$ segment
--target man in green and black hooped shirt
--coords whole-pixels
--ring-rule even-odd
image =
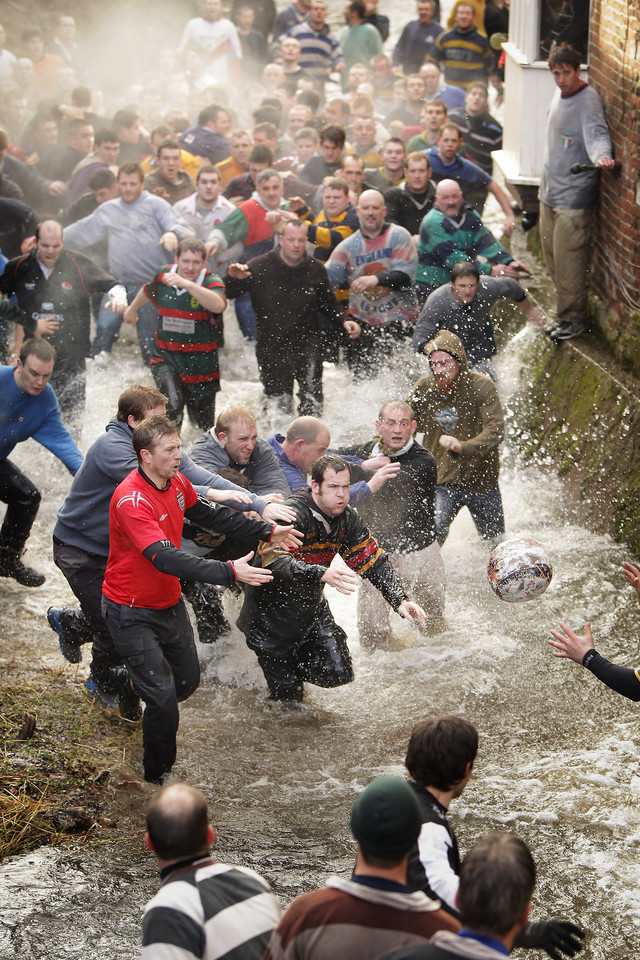
[[[157,386],[168,398],[167,414],[177,425],[181,425],[185,405],[192,421],[201,429],[209,429],[215,419],[215,395],[219,389],[218,341],[221,335],[222,314],[226,306],[225,289],[220,278],[206,269],[206,252],[204,244],[196,238],[187,238],[178,245],[176,262],[163,268],[142,287],[125,313],[125,320],[135,323],[138,309],[147,301],[151,301],[159,312],[159,321],[155,333],[155,347],[149,363]]]

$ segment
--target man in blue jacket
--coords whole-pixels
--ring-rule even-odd
[[[11,577],[23,586],[36,587],[44,583],[44,575],[22,563],[21,556],[39,508],[40,494],[34,484],[7,458],[17,443],[32,437],[56,455],[74,476],[82,464],[82,456],[62,421],[56,396],[48,382],[54,367],[56,351],[48,342],[40,339],[29,339],[23,344],[16,367],[0,366],[0,499],[8,505],[0,532],[0,576]]]

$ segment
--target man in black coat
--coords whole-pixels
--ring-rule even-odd
[[[435,458],[414,439],[417,424],[412,408],[405,401],[392,399],[383,404],[375,424],[377,435],[372,441],[341,450],[342,454],[367,458],[386,455],[390,463],[400,463],[400,472],[386,483],[374,496],[358,505],[358,511],[376,539],[389,555],[392,565],[404,588],[425,610],[429,620],[437,624],[444,610],[445,573],[435,532],[434,512],[435,508],[436,468]],[[391,637],[388,609],[378,592],[363,582],[358,599],[358,623],[361,644],[374,647],[389,641]]]

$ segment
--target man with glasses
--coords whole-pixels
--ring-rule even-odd
[[[427,613],[427,622],[436,623],[441,617],[444,609],[445,573],[435,530],[436,462],[432,454],[414,439],[417,425],[412,407],[401,399],[391,399],[384,403],[375,422],[376,435],[373,440],[341,451],[342,454],[360,457],[365,460],[376,457],[386,458],[386,462],[399,465],[399,472],[379,489],[374,495],[358,504],[358,512],[388,555],[394,570],[405,590]],[[388,607],[380,593],[363,580],[358,598],[358,625],[361,644],[374,648],[390,641],[391,635]]]

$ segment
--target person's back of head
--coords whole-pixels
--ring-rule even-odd
[[[145,419],[151,411],[162,405],[166,405],[168,401],[166,396],[159,391],[156,387],[144,384],[136,384],[127,388],[119,397],[116,417],[119,421],[127,423],[130,416],[137,421]]]
[[[159,858],[166,861],[176,861],[207,853],[210,840],[206,799],[200,791],[184,783],[175,783],[161,789],[150,803],[146,817],[148,841],[151,847]]]
[[[382,870],[392,870],[400,865],[416,844],[422,825],[419,806],[414,792],[406,782],[394,777],[379,777],[366,787],[354,803],[351,810],[350,825],[353,836],[357,840],[362,858],[366,865]]]
[[[291,422],[286,430],[285,441],[286,444],[292,444],[301,439],[308,443],[314,442],[319,432],[326,429],[325,426],[321,420],[312,416],[300,416]]]
[[[463,926],[476,933],[500,938],[526,923],[527,909],[536,883],[536,867],[526,843],[513,834],[491,833],[480,838],[468,852],[461,866],[458,902]]]
[[[429,719],[416,724],[412,731],[404,763],[412,778],[422,787],[433,787],[442,791],[450,791],[465,778],[469,764],[473,766],[478,746],[478,732],[472,724],[460,717],[454,716],[448,716],[437,719]]]

